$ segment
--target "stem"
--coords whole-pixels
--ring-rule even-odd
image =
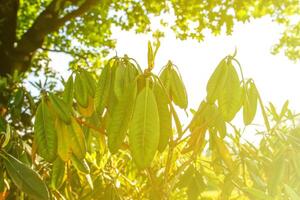
[[[241,75],[243,83],[244,83],[244,79],[245,81],[242,68],[240,63],[237,59],[233,58],[231,58],[232,60],[236,62],[240,70]]]
[[[167,194],[168,196],[173,189],[176,183],[176,181],[182,172],[186,171],[185,170],[188,166],[188,164],[189,166],[191,162],[192,163],[196,157],[196,155],[197,154],[193,153],[189,160],[184,163],[179,167],[177,171],[173,177],[170,181],[170,187],[168,189]]]
[[[268,131],[270,131],[270,126],[267,116],[263,103],[263,102],[260,95],[258,91],[257,92],[258,98],[260,106],[261,107],[262,113],[264,120],[267,130]]]
[[[165,171],[165,176],[164,174],[165,178],[164,183],[166,184],[168,182],[169,174],[168,175],[172,162],[173,154],[174,150],[174,146],[173,145],[169,145],[169,149],[167,159]]]
[[[100,133],[101,134],[106,135],[105,132],[105,130],[104,129],[100,127],[100,128],[88,123],[89,122],[87,122],[80,118],[75,118],[76,121],[81,125],[83,125],[87,127],[88,128],[90,128]]]

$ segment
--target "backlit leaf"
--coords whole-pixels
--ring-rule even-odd
[[[245,125],[249,125],[253,120],[255,116],[257,108],[257,100],[258,100],[256,87],[255,86],[251,81],[248,85],[247,83],[244,99],[243,108],[243,117],[244,123]]]
[[[71,120],[71,124],[69,125],[67,125],[67,130],[70,136],[69,141],[70,139],[71,144],[71,148],[73,153],[78,157],[76,158],[82,159],[85,157],[86,151],[86,143],[85,139],[84,134],[81,127],[76,120],[72,117]]]
[[[129,139],[130,147],[132,154],[134,160],[139,168],[145,168],[149,166],[154,156],[158,146],[159,142],[159,116],[157,108],[157,105],[154,94],[151,88],[150,89],[147,83],[145,88],[139,93],[137,98],[132,119],[129,130]]]
[[[14,157],[8,154],[2,155],[4,154],[0,154],[0,155],[3,159],[5,167],[10,177],[18,188],[19,189],[27,194],[32,198],[38,200],[45,200],[50,199],[49,191],[48,190],[45,184],[38,174],[26,165],[24,164]]]
[[[83,107],[87,107],[88,105],[88,86],[86,82],[85,83],[85,78],[84,78],[82,73],[77,73],[75,79],[74,88],[74,92],[75,98],[78,104]]]
[[[107,131],[108,139],[108,146],[110,150],[112,153],[116,153],[117,151],[120,147],[123,142],[127,132],[129,126],[129,122],[132,116],[135,98],[137,89],[136,82],[137,81],[135,81],[131,83],[131,87],[127,90],[113,108],[110,118],[109,118]]]
[[[50,162],[54,161],[56,157],[57,151],[57,134],[54,125],[54,120],[51,114],[50,113],[49,109],[44,100],[43,98],[37,109],[37,111],[35,117],[35,122],[34,126],[35,134],[35,140],[37,144],[37,149],[39,154],[46,160]]]
[[[215,101],[220,95],[224,87],[225,83],[227,79],[228,68],[226,63],[226,59],[223,59],[218,65],[217,67],[211,76],[207,84],[206,90],[207,92],[207,101],[210,103],[214,103]]]
[[[111,87],[111,68],[109,62],[103,69],[99,78],[99,80],[96,88],[95,101],[95,106],[97,113],[101,115],[102,114],[104,109],[107,105],[108,103],[109,95]]]
[[[53,187],[55,189],[59,189],[61,186],[64,180],[65,176],[65,163],[58,157],[53,163],[51,177],[51,187]]]
[[[158,84],[160,83],[156,83],[154,87],[154,92],[156,99],[158,109],[160,125],[160,137],[159,141],[158,150],[161,152],[165,149],[168,143],[169,139],[172,135],[172,118],[170,110],[168,106],[169,101],[168,98],[167,94],[163,91],[163,88]]]
[[[240,85],[240,81],[237,73],[234,67],[231,63],[227,63],[227,78],[224,84],[223,88],[220,92],[218,98],[218,104],[220,109],[223,116],[226,121],[231,121],[239,110],[241,105],[242,93],[242,91]]]
[[[68,105],[71,107],[73,103],[74,93],[74,88],[73,77],[71,74],[64,86],[63,99],[67,104]]]
[[[171,72],[170,85],[171,93],[171,97],[174,103],[183,109],[186,109],[188,105],[188,99],[186,91],[186,89],[182,80],[178,73],[172,67]]]

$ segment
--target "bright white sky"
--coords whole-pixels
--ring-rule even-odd
[[[203,42],[199,43],[193,40],[179,41],[172,32],[166,32],[165,38],[161,39],[161,46],[158,52],[156,63],[156,71],[160,70],[162,66],[166,64],[169,59],[178,66],[186,85],[189,97],[189,108],[197,108],[199,104],[205,97],[206,84],[215,67],[223,57],[234,52],[236,46],[238,50],[237,57],[241,64],[246,78],[253,78],[261,94],[263,101],[267,104],[270,100],[280,109],[285,100],[289,99],[291,108],[296,111],[300,111],[300,64],[291,62],[283,55],[272,55],[270,52],[272,47],[278,40],[283,29],[278,24],[274,23],[268,18],[264,18],[245,24],[237,23],[231,36],[222,35],[216,37],[208,34]],[[152,38],[148,35],[137,35],[133,32],[118,31],[114,33],[113,37],[117,40],[117,45],[116,49],[119,56],[126,54],[136,59],[141,66],[145,68],[147,61],[147,41]],[[66,66],[68,61],[64,55],[54,55],[52,65],[57,71],[64,72],[61,66]],[[262,118],[257,116],[256,121]]]

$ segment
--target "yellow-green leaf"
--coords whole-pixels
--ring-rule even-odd
[[[159,116],[157,108],[157,105],[154,94],[152,90],[146,82],[146,86],[138,95],[135,106],[132,120],[130,124],[129,133],[129,139],[130,147],[132,154],[134,160],[139,168],[144,168],[148,167],[153,159],[159,143]]]
[[[96,87],[96,82],[94,78],[91,73],[85,70],[83,70],[81,71],[82,75],[82,79],[87,86],[86,86],[88,91],[88,95],[92,97],[96,96],[95,95]]]
[[[67,125],[67,130],[70,136],[69,141],[70,139],[71,144],[71,148],[73,153],[80,159],[82,159],[85,157],[86,151],[86,143],[83,131],[82,131],[81,127],[76,120],[72,117],[71,120],[71,124],[69,125]]]
[[[62,160],[66,162],[69,160],[72,153],[71,141],[70,139],[72,136],[69,132],[67,125],[64,123],[59,119],[57,119],[55,123],[55,127],[57,132],[57,152],[59,156]]]
[[[270,193],[270,194],[275,195],[279,189],[281,184],[284,177],[285,169],[285,157],[283,153],[281,152],[279,152],[277,156],[274,159],[270,167],[270,169],[268,179],[268,189]]]
[[[102,115],[103,112],[105,107],[107,106],[110,92],[111,86],[111,67],[109,63],[103,68],[103,69],[99,78],[99,80],[96,88],[95,101],[95,106],[96,110],[99,115]]]
[[[54,162],[52,167],[51,178],[51,187],[55,189],[59,189],[63,183],[65,176],[65,162],[58,157],[57,158]]]
[[[270,197],[264,192],[258,189],[253,188],[243,187],[242,190],[246,195],[256,200],[270,200]]]
[[[225,83],[227,79],[228,68],[226,63],[226,59],[223,59],[218,65],[217,67],[211,76],[207,84],[206,90],[207,92],[207,101],[210,103],[214,103],[215,101],[220,95],[224,87]]]
[[[44,99],[43,98],[37,109],[37,111],[35,117],[34,132],[35,130],[35,141],[36,139],[38,153],[46,160],[50,162],[54,161],[56,157],[57,151],[57,134],[54,125],[54,120],[49,110],[49,109],[44,101]]]
[[[160,74],[159,78],[162,83],[163,83],[164,88],[167,92],[168,96],[170,96],[171,91],[170,91],[171,75],[171,69],[172,63],[169,62],[163,69]]]
[[[225,143],[225,142],[220,139],[215,135],[214,134],[213,139],[219,154],[222,159],[230,171],[233,171],[234,169],[234,163],[231,156],[229,151]]]
[[[75,78],[74,89],[75,98],[78,104],[83,107],[87,107],[88,105],[88,86],[86,82],[85,83],[85,78],[84,78],[82,73],[77,73]]]
[[[0,155],[3,159],[6,170],[8,173],[13,182],[18,188],[20,190],[24,192],[32,198],[38,200],[46,200],[50,199],[49,191],[48,190],[45,184],[38,174],[26,165],[24,164],[14,157],[8,154],[2,155],[4,154],[0,154]]]
[[[77,170],[83,173],[88,174],[90,173],[90,169],[86,161],[84,160],[86,159],[79,160],[81,159],[79,159],[74,155],[72,155],[71,158],[72,163]]]
[[[117,98],[119,100],[121,99],[123,92],[124,94],[125,82],[125,68],[126,70],[124,63],[119,60],[114,61],[116,62],[117,66],[115,71],[114,84],[114,91]]]
[[[286,184],[284,184],[284,188],[286,193],[291,199],[292,200],[300,200],[300,196],[295,192],[295,190],[288,185]]]
[[[171,71],[170,87],[171,91],[171,97],[174,103],[183,109],[186,109],[188,105],[188,99],[186,89],[182,80],[178,73],[176,72],[174,68],[172,68]]]
[[[132,116],[135,98],[137,89],[136,82],[135,80],[128,89],[123,95],[113,108],[112,111],[110,118],[109,118],[107,131],[108,139],[108,146],[110,150],[112,153],[116,153],[117,151],[120,147],[123,142],[127,132],[129,124],[129,122]]]
[[[71,107],[73,103],[74,92],[74,88],[73,77],[71,74],[64,86],[63,99],[69,107]]]
[[[52,107],[59,118],[67,124],[70,124],[71,120],[71,112],[68,105],[61,99],[54,94],[51,94],[50,92],[49,96],[50,102],[51,100]]]
[[[243,117],[244,123],[245,125],[249,125],[253,120],[255,116],[257,108],[257,99],[258,101],[257,91],[255,86],[251,81],[248,85],[247,83],[245,94],[244,96],[243,109]]]
[[[222,89],[219,93],[218,100],[218,104],[225,121],[231,121],[239,110],[241,106],[242,91],[240,85],[240,81],[237,73],[234,67],[231,63],[227,63],[227,78]]]
[[[169,139],[172,135],[172,118],[170,110],[168,106],[169,101],[168,98],[167,94],[165,93],[163,89],[159,83],[156,83],[154,86],[154,91],[156,99],[158,109],[160,126],[160,137],[159,141],[158,150],[161,152],[165,149],[169,141]]]

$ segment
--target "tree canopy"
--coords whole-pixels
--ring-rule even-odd
[[[204,39],[204,30],[209,30],[216,35],[225,32],[231,34],[235,21],[245,22],[268,15],[275,21],[286,26],[286,31],[273,52],[277,52],[282,48],[288,57],[295,60],[299,58],[299,21],[295,22],[300,11],[298,0],[287,0],[283,1],[269,0],[251,0],[243,1],[235,0],[199,1],[169,0],[134,1],[86,0],[2,0],[0,4],[0,16],[1,20],[0,31],[1,50],[0,55],[2,62],[0,71],[2,76],[17,69],[22,72],[28,71],[32,66],[36,66],[43,60],[47,58],[47,51],[52,50],[70,53],[78,61],[87,60],[91,62],[99,55],[105,56],[109,50],[114,47],[115,41],[111,39],[112,27],[118,27],[123,30],[133,30],[139,33],[151,32],[151,18],[165,14],[170,14],[175,17],[170,23],[162,19],[162,25],[170,27],[180,39],[192,38],[200,41]]]
[[[267,16],[285,27],[282,37],[274,47],[273,53],[283,51],[292,60],[300,59],[299,38],[299,0],[217,0],[213,1],[159,0],[120,0],[0,0],[0,199],[117,199],[189,199],[230,199],[295,200],[300,199],[300,143],[299,114],[290,110],[288,100],[280,109],[271,104],[266,108],[254,80],[244,75],[242,64],[236,59],[236,52],[223,58],[210,76],[206,86],[206,95],[196,110],[189,107],[188,93],[176,63],[168,61],[158,74],[154,73],[156,55],[160,45],[159,39],[148,43],[148,67],[142,69],[134,58],[126,56],[109,56],[116,43],[112,38],[113,30],[133,30],[138,33],[152,32],[157,39],[164,34],[153,29],[151,22],[154,18],[161,20],[161,26],[172,29],[178,38],[183,40],[189,38],[201,41],[205,39],[205,31],[209,30],[214,34],[231,34],[235,24]],[[49,68],[49,55],[52,51],[70,54],[74,60],[70,63],[70,76],[65,81]],[[253,121],[256,115],[262,115],[262,130],[254,132],[258,139],[258,144],[253,144],[242,138],[246,127],[254,126]],[[34,95],[31,88],[25,88],[24,81],[32,71],[45,78],[43,82],[37,79],[28,80],[39,93]],[[186,112],[191,116],[190,122],[183,126],[177,111]],[[243,123],[240,128],[233,122],[238,113],[242,113]]]

